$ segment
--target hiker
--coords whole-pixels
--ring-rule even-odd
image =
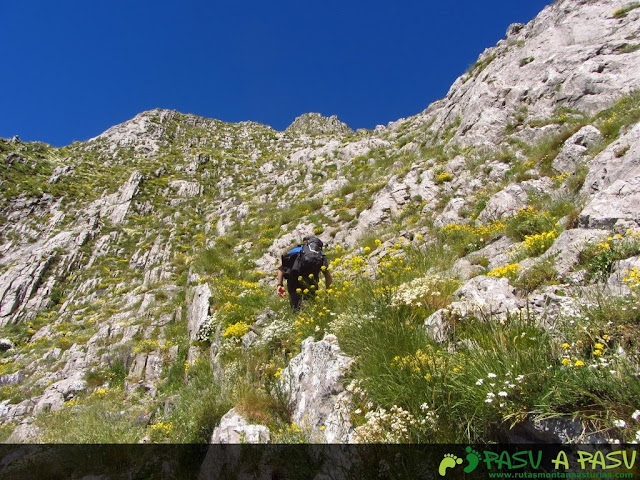
[[[326,289],[330,287],[332,280],[331,274],[328,270],[328,261],[326,255],[322,254],[323,243],[318,237],[305,237],[302,244],[295,247],[282,256],[282,261],[277,273],[277,292],[283,299],[288,291],[292,310],[297,311],[303,298],[313,296],[318,287],[320,272],[324,274]],[[287,282],[287,288],[285,292],[284,282],[285,278]]]

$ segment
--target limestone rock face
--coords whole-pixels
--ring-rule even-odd
[[[293,133],[309,135],[347,134],[354,132],[346,125],[339,121],[336,115],[325,117],[318,113],[306,113],[296,118],[292,124],[286,130],[287,133]]]
[[[579,222],[580,226],[591,228],[612,228],[618,221],[631,222],[640,225],[640,124],[637,124],[608,147],[589,163],[589,169],[582,191],[584,195],[589,195],[590,199],[580,215]]]
[[[460,299],[458,303],[454,302],[453,307],[457,305],[465,309],[477,310],[487,316],[504,314],[514,312],[520,307],[520,303],[515,294],[514,289],[509,283],[508,279],[492,277],[479,276],[473,278],[457,290],[454,295]]]
[[[123,221],[130,207],[132,200],[136,194],[142,180],[142,176],[139,172],[134,171],[127,182],[123,185],[118,192],[106,197],[99,214],[103,217],[107,217],[112,223],[117,224]]]
[[[488,202],[485,208],[478,217],[478,221],[485,223],[505,217],[513,216],[518,210],[526,206],[528,202],[528,195],[522,185],[514,184],[507,187],[493,196]]]
[[[585,161],[587,157],[588,150],[602,140],[602,136],[599,130],[595,127],[591,125],[587,125],[578,131],[565,142],[563,147],[552,163],[552,167],[557,171],[561,173],[571,173],[575,171],[577,166]]]
[[[330,443],[346,442],[352,429],[349,417],[350,396],[344,389],[342,382],[345,374],[353,360],[341,353],[336,336],[328,335],[322,340],[315,343],[311,337],[302,342],[302,352],[292,359],[289,364],[281,373],[282,387],[289,396],[293,420],[303,427],[311,430],[312,440]]]
[[[507,30],[508,36],[495,46],[484,51],[473,66],[453,84],[445,99],[431,111],[424,111],[425,120],[435,118],[434,128],[441,129],[458,121],[454,141],[465,145],[479,145],[499,142],[507,125],[513,122],[518,110],[525,106],[527,116],[540,119],[550,117],[557,106],[564,106],[591,114],[611,105],[620,94],[629,93],[640,83],[640,70],[636,68],[640,52],[621,53],[621,49],[637,32],[637,10],[622,18],[615,18],[611,13],[628,5],[627,0],[584,2],[563,0],[546,7],[534,20],[525,26]],[[539,129],[529,141],[544,135],[544,129]]]
[[[209,300],[211,297],[211,291],[209,285],[205,283],[199,285],[194,289],[187,313],[187,322],[189,334],[192,341],[196,339],[199,332],[202,327],[206,322],[209,317]]]
[[[580,253],[585,249],[588,244],[597,243],[608,236],[608,231],[604,230],[588,229],[571,229],[562,232],[551,247],[544,255],[545,258],[551,257],[555,258],[554,266],[557,272],[561,276],[566,276],[579,262]]]

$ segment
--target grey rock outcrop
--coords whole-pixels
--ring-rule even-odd
[[[634,38],[637,30],[637,11],[622,18],[615,18],[611,13],[628,5],[626,0],[585,2],[562,0],[547,7],[531,22],[525,26],[508,30],[508,37],[483,52],[476,63],[454,83],[444,100],[422,114],[425,122],[433,122],[433,128],[441,131],[456,124],[453,142],[464,145],[489,145],[500,142],[506,127],[523,106],[527,108],[527,117],[533,119],[550,118],[557,107],[567,107],[591,114],[609,106],[622,94],[629,93],[640,81],[640,70],[636,68],[640,52],[621,53],[620,46],[629,43],[627,37]],[[541,138],[547,133],[545,127],[532,130],[529,141]]]
[[[507,278],[502,278],[482,276],[476,276],[469,280],[454,293],[455,300],[447,307],[436,311],[425,320],[424,327],[431,337],[436,341],[443,342],[447,339],[450,319],[463,320],[469,317],[476,317],[486,320],[496,320],[504,319],[507,315],[516,313],[523,308],[523,301],[516,296],[515,288],[511,286]]]
[[[590,170],[586,178],[582,191],[585,195],[590,195],[590,199],[580,214],[578,221],[580,226],[590,228],[611,228],[619,221],[631,221],[640,226],[640,124],[637,124],[618,140],[610,145],[594,159],[589,164]]]
[[[249,422],[233,408],[221,418],[220,425],[215,428],[211,438],[210,443],[215,444],[231,444],[250,443],[254,444],[261,443],[269,443],[270,439],[270,434],[269,430],[266,426],[253,424]]]
[[[577,167],[587,159],[587,154],[590,148],[594,146],[602,140],[602,135],[598,129],[591,125],[587,125],[579,130],[564,143],[563,147],[552,163],[552,167],[557,171],[561,173],[571,173],[575,171]]]
[[[211,291],[209,286],[206,282],[197,286],[193,291],[187,311],[187,324],[190,340],[194,341],[197,337],[201,329],[206,323],[209,317],[209,300],[211,297]]]
[[[40,431],[36,426],[31,423],[22,423],[15,428],[7,440],[7,443],[16,443],[14,444],[31,443],[37,441]]]
[[[0,351],[6,351],[11,349],[15,346],[13,342],[10,340],[6,338],[1,338],[0,341]]]
[[[492,196],[483,210],[478,216],[479,223],[487,223],[505,217],[513,216],[518,210],[526,206],[528,202],[528,195],[524,188],[518,184],[512,184]]]
[[[349,134],[353,132],[347,125],[340,121],[336,115],[326,117],[318,113],[306,113],[296,118],[292,124],[286,130],[287,133],[293,133],[311,135]]]
[[[590,432],[584,424],[577,419],[562,417],[546,419],[533,415],[523,422],[516,425],[509,433],[509,441],[519,444],[540,443],[569,444],[589,443],[592,444],[598,444],[607,443],[606,436],[601,433],[595,432]]]
[[[563,231],[558,237],[550,248],[543,254],[543,258],[554,257],[554,267],[558,274],[562,277],[566,276],[579,262],[581,253],[588,245],[597,243],[607,237],[609,232],[605,230],[587,229],[573,229]]]
[[[335,443],[346,442],[352,429],[350,421],[350,394],[343,389],[343,379],[353,360],[341,353],[336,337],[328,334],[323,340],[316,342],[310,337],[302,342],[302,352],[292,359],[287,367],[282,370],[281,381],[283,389],[289,396],[292,419],[304,429],[309,429],[311,436],[310,440],[325,443]]]
[[[137,192],[143,177],[139,172],[134,171],[126,183],[122,185],[120,191],[108,196],[103,200],[100,212],[101,217],[106,217],[114,224],[118,224],[122,222],[126,216],[129,210],[132,201]]]

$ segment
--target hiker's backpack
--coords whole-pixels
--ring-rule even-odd
[[[322,251],[323,244],[321,240],[313,236],[303,244],[296,247],[282,257],[283,275],[285,279],[296,279],[301,276],[306,279],[311,273],[317,278],[324,263]]]

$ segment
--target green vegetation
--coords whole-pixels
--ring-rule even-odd
[[[588,244],[580,253],[580,265],[588,272],[590,279],[601,280],[606,280],[611,272],[616,261],[628,258],[640,254],[640,236],[633,231],[629,231],[624,235],[620,234],[610,235],[607,239],[595,244]]]
[[[617,19],[626,17],[628,13],[635,9],[640,7],[640,2],[635,1],[630,3],[624,7],[619,9],[617,9],[612,13],[613,18],[617,18]]]
[[[528,64],[533,62],[536,59],[533,57],[524,57],[526,58],[522,58],[519,63],[519,66],[522,67]]]
[[[467,75],[464,79],[465,83],[472,78],[477,78],[484,69],[492,62],[497,58],[497,53],[493,53],[475,62],[467,71]]]

